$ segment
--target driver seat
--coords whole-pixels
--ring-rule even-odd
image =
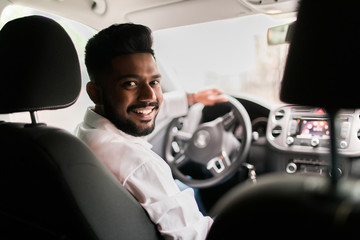
[[[81,76],[78,58],[74,45],[64,29],[56,21],[40,16],[30,16],[9,21],[0,31],[0,66],[1,70],[0,113],[5,114],[20,112],[30,112],[31,123],[20,123],[0,121],[0,157],[1,161],[0,176],[0,215],[1,237],[7,239],[151,239],[162,239],[157,229],[141,206],[123,187],[82,141],[66,131],[37,122],[35,112],[41,110],[52,110],[68,107],[77,100],[81,86]]]

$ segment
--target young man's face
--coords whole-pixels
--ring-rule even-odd
[[[104,82],[102,89],[103,111],[106,117],[121,130],[133,136],[145,136],[152,132],[155,126],[154,122],[163,100],[162,91],[160,85],[161,76],[158,71],[156,63],[152,55],[148,53],[136,53],[117,57],[112,60],[113,71]]]

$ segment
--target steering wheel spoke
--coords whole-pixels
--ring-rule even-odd
[[[169,163],[175,178],[180,179],[186,184],[193,187],[200,188],[210,187],[220,183],[241,168],[247,157],[250,147],[252,130],[251,123],[248,113],[238,100],[227,95],[229,101],[204,108],[200,105],[192,106],[189,110],[189,116],[185,116],[174,120],[170,123],[166,136],[166,141],[164,151],[165,160]],[[235,136],[233,132],[241,125],[241,132]],[[215,109],[222,113],[209,112]],[[182,167],[188,163],[185,168]],[[191,168],[199,168],[193,170]],[[241,141],[237,138],[240,137]]]
[[[192,139],[192,134],[187,132],[183,131],[180,130],[175,127],[173,131],[174,131],[174,138],[181,141],[186,142],[190,141],[191,137]]]
[[[180,168],[186,164],[190,159],[186,154],[179,154],[174,158],[173,162],[173,166],[174,165],[178,168]]]

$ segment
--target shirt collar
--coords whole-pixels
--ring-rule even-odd
[[[106,118],[99,114],[94,111],[94,107],[88,107],[88,108],[85,114],[84,120],[85,124],[86,124],[92,128],[105,130],[121,136],[125,138],[129,141],[139,144],[151,149],[152,145],[148,142],[146,136],[142,137],[136,137],[128,134],[120,130],[111,122]]]

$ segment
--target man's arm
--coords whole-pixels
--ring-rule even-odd
[[[157,122],[163,120],[167,118],[175,118],[180,116],[187,115],[188,107],[196,103],[201,103],[206,106],[210,106],[222,102],[226,102],[228,101],[226,97],[222,95],[223,93],[221,90],[214,88],[210,89],[207,89],[199,91],[195,93],[186,93],[183,91],[176,91],[164,93],[164,99],[163,104],[157,118]]]
[[[140,203],[147,212],[152,220],[157,226],[162,235],[167,239],[181,239],[204,240],[212,224],[213,220],[207,216],[203,216],[199,210],[195,200],[193,190],[189,188],[183,191],[180,191],[173,179],[170,170],[163,160],[159,158],[159,161],[150,161],[144,164],[134,172],[127,180],[124,185]]]
[[[199,91],[195,93],[187,94],[187,99],[189,107],[190,106],[193,104],[197,103],[201,103],[206,106],[210,106],[221,102],[226,102],[228,101],[227,98],[222,95],[223,93],[221,90],[214,88],[210,89],[207,89]]]

